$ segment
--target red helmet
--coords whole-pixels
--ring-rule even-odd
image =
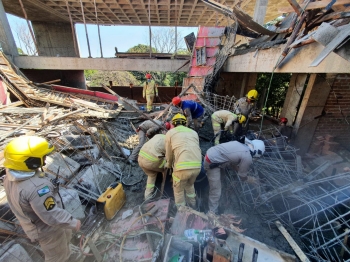
[[[284,117],[282,117],[281,119],[280,117],[280,122],[286,124],[288,121],[288,119]]]
[[[174,97],[172,100],[173,105],[175,105],[175,106],[179,104],[180,104],[181,100],[180,97]]]
[[[165,122],[164,125],[167,130],[170,130],[171,126],[172,125],[168,122]]]

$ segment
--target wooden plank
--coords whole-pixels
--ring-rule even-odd
[[[310,261],[298,245],[295,241],[283,226],[279,221],[276,221],[275,223],[277,227],[283,235],[293,249],[294,251],[302,262],[310,262]]]
[[[298,15],[299,16],[300,16],[302,12],[302,8],[300,6],[297,2],[296,0],[288,0],[288,1],[294,10]]]
[[[32,118],[31,118],[28,120],[23,124],[19,126],[10,132],[0,138],[0,142],[1,141],[15,133],[15,132],[19,130],[25,126],[27,125],[41,115],[39,114],[37,115]]]
[[[328,0],[321,0],[323,1],[312,2],[307,5],[303,4],[300,5],[301,8],[306,10],[321,9],[325,8],[331,2]],[[340,6],[350,4],[350,0],[337,0],[333,5],[333,7],[338,6]],[[281,7],[283,8],[279,8],[278,11],[280,13],[288,13],[296,11],[291,7]],[[306,9],[305,7],[306,5]]]
[[[21,126],[21,124],[14,124],[0,123],[0,127],[11,128],[15,128]],[[37,125],[28,125],[21,128],[25,129],[36,130],[37,130],[41,128],[41,126]]]
[[[0,110],[6,108],[12,107],[16,107],[25,104],[21,101],[16,101],[18,102],[14,102],[8,105],[2,106],[1,105]]]

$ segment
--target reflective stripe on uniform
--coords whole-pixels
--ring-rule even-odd
[[[180,202],[182,203],[177,203],[176,206],[185,206],[186,204],[186,202]]]
[[[174,175],[172,175],[173,180],[177,182],[180,182],[180,179]]]
[[[155,187],[155,184],[148,184],[147,183],[146,188],[151,188]]]
[[[158,162],[159,160],[159,159],[146,153],[145,151],[140,150],[140,151],[139,155],[143,157],[148,160],[152,161],[153,162]]]
[[[194,193],[192,194],[187,194],[186,193],[187,197],[191,198],[195,198],[196,196],[196,194]]]
[[[159,168],[163,168],[166,162],[165,158],[160,165]]]
[[[219,117],[213,114],[212,114],[211,118],[215,121],[219,123],[223,123],[224,122],[223,119],[222,119]]]
[[[201,168],[201,162],[179,162],[181,163],[177,163],[175,166],[176,169],[187,168]]]
[[[213,126],[216,126],[221,127],[221,124],[213,123]]]

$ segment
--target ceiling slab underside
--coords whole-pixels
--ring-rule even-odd
[[[40,22],[70,22],[69,17],[68,8],[74,23],[83,23],[83,15],[87,24],[96,24],[96,20],[100,25],[149,25],[149,12],[150,14],[150,25],[155,26],[213,26],[218,25],[225,26],[233,22],[228,20],[225,16],[214,11],[205,5],[199,0],[94,0],[22,0],[26,12],[29,20]],[[218,2],[232,8],[236,5],[253,17],[256,0],[220,0]],[[269,21],[275,18],[279,15],[277,8],[288,6],[288,1],[273,0],[269,0],[265,22]],[[25,18],[21,7],[19,1],[9,0],[2,0],[6,12],[20,17]],[[81,6],[83,4],[83,13]]]

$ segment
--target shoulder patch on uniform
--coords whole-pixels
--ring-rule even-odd
[[[47,211],[49,211],[53,209],[56,205],[56,203],[53,197],[47,197],[45,201],[44,202],[44,206]]]
[[[50,190],[48,186],[46,186],[38,190],[37,191],[37,192],[39,196],[40,197],[41,197],[46,194],[50,192]]]

